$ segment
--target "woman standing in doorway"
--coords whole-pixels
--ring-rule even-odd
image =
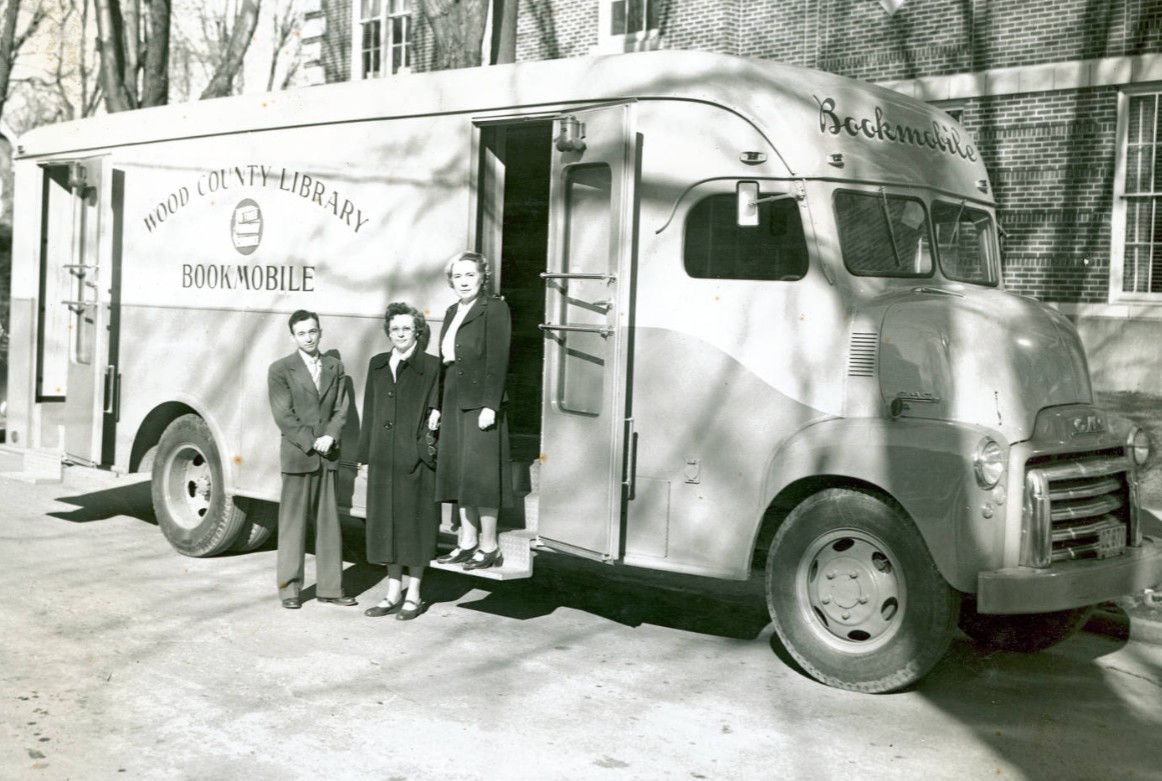
[[[462,252],[453,257],[444,268],[449,283],[459,300],[446,311],[440,338],[440,352],[444,367],[444,392],[441,423],[441,453],[437,470],[437,500],[459,504],[458,545],[439,562],[461,563],[466,571],[503,565],[497,534],[498,509],[512,505],[512,486],[507,425],[503,408],[511,335],[509,306],[500,298],[490,295],[491,269],[485,256],[475,252]]]
[[[439,425],[439,360],[422,349],[427,341],[427,325],[423,314],[405,303],[391,303],[384,314],[384,329],[394,349],[374,356],[369,363],[363,402],[363,412],[358,461],[368,469],[366,545],[368,562],[387,564],[388,590],[383,602],[364,611],[367,616],[380,617],[393,613],[401,620],[413,619],[426,610],[420,594],[424,568],[435,555],[440,518],[435,493],[435,441],[432,433]],[[406,597],[403,593],[403,569],[407,567]]]

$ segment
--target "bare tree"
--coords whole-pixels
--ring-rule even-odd
[[[2,115],[10,90],[11,75],[19,52],[29,38],[33,36],[45,18],[44,10],[38,1],[33,11],[32,15],[23,31],[18,32],[18,22],[21,11],[21,0],[9,0],[5,6],[3,20],[0,24],[0,115]]]
[[[94,0],[95,4],[100,62],[100,80],[107,110],[113,112],[164,104],[168,99],[168,73],[170,0]]]
[[[9,83],[13,61],[13,49],[15,41],[17,21],[20,9],[20,0],[8,0],[5,10],[2,28],[0,32],[0,115],[2,115],[4,102],[8,93]]]
[[[45,79],[33,77],[28,80],[40,95],[47,98],[46,92],[54,96],[55,109],[48,109],[49,100],[35,100],[41,113],[31,118],[28,124],[33,125],[94,115],[101,102],[102,94],[98,76],[99,56],[94,46],[95,34],[94,8],[89,0],[58,0],[48,29],[55,44],[55,50],[48,60]]]
[[[485,28],[488,0],[420,0],[421,11],[433,34],[434,41],[435,67],[439,70],[478,66],[482,64],[481,50]]]
[[[232,28],[228,37],[222,36],[226,41],[225,50],[209,83],[201,95],[201,99],[226,96],[233,93],[235,80],[241,69],[247,51],[257,29],[261,0],[241,0],[234,18]]]
[[[272,16],[272,50],[266,88],[268,92],[288,87],[298,69],[300,61],[301,26],[302,18],[296,5],[292,2],[276,8]],[[285,57],[287,63],[281,79],[277,83],[280,60]]]

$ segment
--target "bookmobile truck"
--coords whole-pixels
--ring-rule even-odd
[[[21,139],[17,157],[8,444],[126,473],[150,469],[158,524],[177,551],[194,557],[254,548],[268,539],[280,484],[277,437],[267,402],[266,367],[293,349],[286,317],[300,307],[321,313],[325,348],[343,358],[353,396],[339,493],[353,518],[362,516],[364,491],[352,458],[367,360],[387,347],[381,320],[386,303],[403,299],[427,313],[435,330],[452,297],[442,267],[454,252],[475,248],[495,261],[497,288],[514,313],[509,416],[519,470],[533,469],[523,507],[502,520],[505,566],[491,577],[528,577],[534,554],[563,553],[629,566],[743,581],[765,560],[768,607],[779,639],[808,674],[831,686],[870,692],[892,691],[921,679],[944,654],[958,625],[976,640],[1025,651],[1047,647],[1079,626],[1091,605],[1162,583],[1162,540],[1137,501],[1136,473],[1151,449],[1143,432],[1095,407],[1084,350],[1071,323],[1048,307],[1003,291],[995,208],[985,167],[971,137],[939,109],[865,83],[768,62],[689,52],[656,52],[424,74],[131,112],[39,129]]]

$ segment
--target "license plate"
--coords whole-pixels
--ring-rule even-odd
[[[1098,558],[1102,559],[1120,555],[1125,546],[1125,539],[1126,533],[1122,526],[1101,529],[1099,533],[1098,548]]]

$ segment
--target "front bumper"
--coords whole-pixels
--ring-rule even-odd
[[[1162,521],[1143,508],[1140,512],[1145,534],[1141,547],[1126,548],[1122,555],[1107,559],[1058,562],[1047,568],[1016,567],[980,573],[978,577],[977,609],[983,614],[1022,614],[1050,612],[1092,605],[1159,586],[1162,582],[1162,537],[1157,531],[1162,525]]]

